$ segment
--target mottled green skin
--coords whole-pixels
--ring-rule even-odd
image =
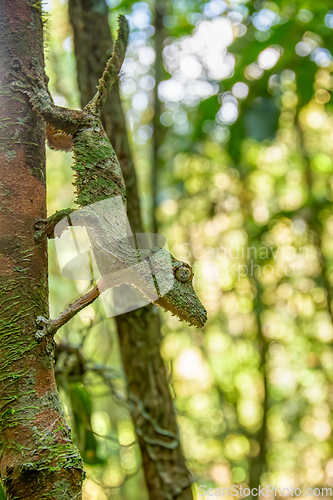
[[[112,288],[124,284],[131,285],[140,290],[147,299],[175,315],[181,320],[187,321],[191,326],[202,327],[207,319],[207,313],[194,291],[192,279],[194,275],[189,265],[178,260],[164,248],[152,248],[135,250],[129,243],[126,232],[126,215],[115,203],[112,210],[107,210],[109,203],[94,203],[81,211],[83,222],[88,231],[90,240],[94,249],[94,255],[100,272],[107,285]],[[188,280],[181,280],[185,275]],[[156,301],[156,292],[159,297]],[[145,262],[148,266],[141,265]]]
[[[119,163],[113,148],[98,118],[93,118],[91,126],[80,130],[73,137],[73,149],[74,163],[72,168],[75,172],[75,176],[74,185],[76,189],[76,203],[81,206],[86,206],[113,196],[121,196],[126,205],[126,189]]]
[[[121,169],[117,157],[98,117],[90,117],[91,123],[89,127],[80,129],[73,137],[73,143],[74,163],[72,168],[75,172],[76,203],[80,206],[92,205],[97,202],[120,195],[126,207],[126,190]],[[207,313],[194,291],[192,278],[187,282],[178,281],[175,276],[173,286],[170,291],[163,295],[154,303],[175,315],[181,320],[188,322],[191,326],[203,327],[207,319]],[[109,260],[114,263],[113,271],[133,266],[138,260],[137,254],[126,242],[125,238],[115,240],[114,235],[107,236],[110,225],[114,225],[117,221],[110,219],[105,220],[95,212],[96,220],[92,223],[89,233],[97,248],[102,246]],[[144,276],[141,271],[137,279],[133,274],[131,284],[137,288],[149,299],[156,291],[150,289],[151,280],[150,276]],[[169,253],[169,259],[165,259],[165,264],[170,261],[174,272],[182,265],[187,265],[179,260]],[[122,231],[126,237],[125,223]],[[144,253],[141,249],[141,259],[144,258]],[[147,260],[151,254],[147,250]],[[165,273],[170,272],[166,265]],[[153,275],[155,286],[157,280]],[[159,271],[163,274],[163,268]]]

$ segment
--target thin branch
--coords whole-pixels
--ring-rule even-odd
[[[73,303],[55,319],[45,319],[44,317],[40,316],[37,317],[37,323],[41,328],[36,334],[36,338],[42,339],[46,335],[54,335],[58,329],[64,325],[78,313],[86,307],[95,301],[98,296],[108,287],[101,279],[97,285],[96,285],[88,292]]]
[[[97,437],[111,441],[118,445],[119,447],[123,448],[127,448],[131,447],[136,444],[137,444],[137,440],[135,440],[128,444],[124,445],[120,443],[118,439],[112,436],[108,435],[102,435],[94,431],[91,426],[85,425],[84,428],[89,431],[93,433]]]

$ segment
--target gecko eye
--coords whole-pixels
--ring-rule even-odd
[[[176,279],[180,282],[184,283],[188,282],[192,279],[193,275],[192,269],[187,265],[186,264],[182,264],[176,268],[174,272]]]

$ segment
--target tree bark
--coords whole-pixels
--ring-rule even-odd
[[[141,450],[146,481],[151,500],[192,500],[191,481],[180,444],[173,402],[169,390],[164,363],[160,354],[160,345],[161,339],[159,317],[155,307],[150,306],[116,317],[122,359],[127,379],[128,393],[128,402]],[[95,92],[98,79],[101,75],[112,48],[112,40],[108,23],[108,9],[105,0],[69,0],[70,19],[74,30],[74,42],[82,107],[86,104]],[[134,234],[143,232],[135,171],[127,136],[125,119],[122,111],[118,85],[115,85],[104,107],[103,114],[103,121],[107,133],[114,147],[124,174],[127,189],[128,209],[128,217]]]
[[[27,0],[0,0],[0,144],[0,347],[0,476],[7,500],[50,498],[58,500],[80,498],[83,477],[81,459],[74,445],[60,405],[54,377],[53,343],[51,339],[38,342],[35,337],[36,327],[35,320],[38,315],[47,315],[48,304],[47,247],[46,241],[36,244],[34,238],[34,220],[46,216],[45,163],[45,128],[41,119],[33,112],[26,96],[10,89],[10,82],[15,79],[15,67],[20,66],[28,72],[34,59],[43,68],[43,47],[41,3]]]

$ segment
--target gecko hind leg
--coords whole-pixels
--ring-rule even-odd
[[[23,68],[21,62],[17,59],[13,61],[10,77],[12,81],[10,86],[13,91],[23,93],[27,95],[34,110],[47,122],[56,128],[61,130],[68,134],[73,135],[87,120],[87,115],[80,110],[73,110],[58,106],[54,104],[51,96],[47,88],[47,78],[43,69],[34,57],[31,62],[31,68],[27,70]]]

